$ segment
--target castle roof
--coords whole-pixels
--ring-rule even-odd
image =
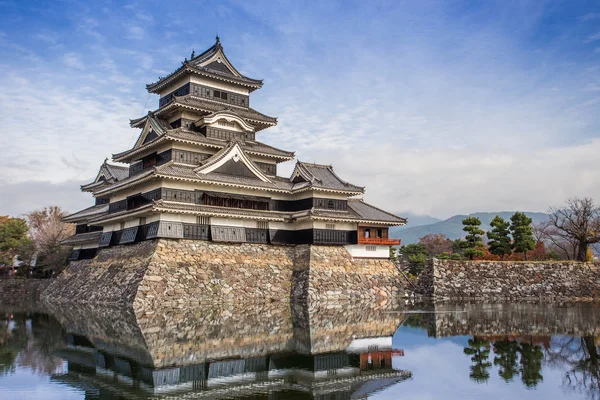
[[[97,231],[93,232],[82,233],[76,234],[62,241],[61,244],[64,245],[72,246],[87,243],[92,243],[97,244],[102,236],[103,231]]]
[[[108,159],[105,159],[102,165],[101,165],[94,181],[87,184],[81,185],[81,190],[87,192],[94,192],[110,185],[118,181],[125,179],[129,176],[129,168],[125,166],[119,166],[108,163]]]
[[[247,87],[251,91],[255,90],[262,87],[262,80],[255,79],[244,76],[236,69],[226,56],[222,45],[218,36],[214,45],[196,57],[193,52],[190,60],[185,59],[181,66],[173,72],[165,77],[162,77],[156,82],[146,85],[147,90],[152,93],[156,93],[172,82],[176,80],[180,77],[187,74],[195,74]]]
[[[184,143],[196,144],[219,149],[226,147],[229,142],[223,139],[209,138],[200,133],[187,130],[183,128],[175,128],[158,134],[156,138],[146,143],[137,145],[130,149],[120,153],[113,154],[113,160],[120,162],[130,162],[131,158],[138,154],[153,148],[167,140]],[[246,152],[250,154],[276,158],[278,162],[290,160],[294,158],[294,152],[282,150],[258,141],[253,141],[247,140],[239,145]]]
[[[86,208],[75,213],[69,215],[63,218],[63,222],[75,223],[84,222],[89,219],[94,218],[100,215],[108,212],[108,204],[101,205],[96,205]]]
[[[106,222],[112,220],[117,220],[130,217],[136,214],[151,212],[157,213],[162,212],[172,212],[186,214],[241,218],[246,219],[254,219],[283,222],[288,222],[304,218],[318,220],[344,222],[392,225],[400,226],[406,224],[406,219],[384,211],[361,200],[355,199],[348,199],[348,210],[333,210],[312,208],[308,210],[294,212],[259,210],[242,209],[226,207],[221,207],[171,201],[161,199],[136,209],[100,215],[91,222]],[[227,196],[227,193],[219,193],[210,192],[219,195]]]
[[[310,183],[310,186],[314,188],[320,188],[332,190],[338,190],[348,192],[364,193],[364,187],[357,186],[343,180],[335,173],[331,165],[323,165],[298,161],[292,174],[290,180],[296,183],[299,183],[303,181]]]
[[[154,111],[148,114],[159,116],[168,114],[172,109],[187,109],[204,113],[209,114],[222,111],[231,111],[238,115],[246,121],[254,126],[256,131],[259,131],[277,124],[277,118],[268,116],[257,111],[249,107],[243,107],[235,105],[202,98],[189,94],[182,96],[172,96],[171,100],[161,107]],[[130,126],[136,128],[140,128],[145,125],[148,115],[130,121]]]

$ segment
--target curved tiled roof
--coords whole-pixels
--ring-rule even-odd
[[[154,115],[160,116],[169,110],[176,107],[185,108],[201,112],[210,113],[221,111],[228,111],[232,110],[243,119],[254,125],[256,130],[258,131],[277,124],[277,118],[268,116],[257,111],[249,107],[248,108],[201,98],[189,94],[184,96],[175,96],[165,105],[154,111]],[[141,127],[145,124],[147,115],[138,119],[130,120],[131,127]]]
[[[63,218],[63,221],[68,222],[73,222],[84,221],[88,219],[108,212],[108,204],[104,204],[102,205],[95,205],[79,211],[75,213],[69,215]]]
[[[255,79],[247,77],[238,72],[225,55],[220,41],[217,36],[216,43],[211,47],[199,55],[191,58],[190,60],[185,59],[181,66],[173,72],[165,77],[162,77],[156,82],[146,85],[148,92],[155,92],[159,90],[182,75],[193,73],[202,75],[247,86],[252,90],[262,87],[262,80]],[[202,65],[220,52],[227,66],[213,63],[206,65]]]
[[[169,131],[155,139],[139,147],[130,149],[120,153],[113,154],[113,159],[120,161],[128,161],[128,158],[153,147],[167,140],[196,143],[219,149],[226,147],[230,141],[213,138],[209,138],[199,133],[178,128]],[[259,155],[277,158],[278,160],[285,161],[292,159],[294,156],[294,152],[282,150],[268,145],[258,141],[245,141],[239,145],[243,150],[250,154]]]
[[[127,178],[129,175],[129,168],[126,166],[119,166],[108,163],[108,159],[105,159],[98,172],[94,181],[87,184],[81,185],[81,190],[94,192],[104,188],[113,184],[114,183]],[[103,180],[99,180],[102,175],[104,178]]]
[[[333,167],[330,165],[324,165],[309,163],[298,161],[292,175],[292,179],[298,176],[310,183],[310,187],[331,190],[362,193],[364,192],[364,187],[354,185],[343,180],[333,171]]]
[[[98,243],[102,235],[103,231],[98,231],[94,232],[90,232],[86,233],[76,234],[66,239],[61,242],[62,245],[74,245],[93,242]]]

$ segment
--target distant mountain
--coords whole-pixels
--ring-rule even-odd
[[[403,245],[417,243],[421,237],[434,233],[440,233],[445,235],[451,240],[464,237],[465,232],[463,230],[462,220],[468,215],[455,215],[446,220],[418,226],[410,226],[403,229],[392,228],[390,231],[390,237],[401,239]],[[481,228],[486,231],[491,230],[490,222],[497,214],[508,221],[515,211],[505,211],[503,212],[480,212],[470,214],[467,216],[478,217],[482,223]],[[524,212],[528,217],[532,218],[534,224],[537,224],[548,219],[548,215],[544,213],[534,212]]]
[[[424,225],[434,224],[443,220],[427,215],[419,215],[408,212],[404,213],[402,212],[397,214],[404,218],[407,218],[407,224],[403,226],[395,227],[391,228],[393,232],[399,232],[406,229]]]

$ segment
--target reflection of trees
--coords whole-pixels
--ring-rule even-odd
[[[543,376],[541,374],[542,362],[544,355],[542,351],[541,346],[528,343],[521,343],[519,346],[519,352],[521,355],[521,379],[524,385],[528,387],[535,387],[539,382],[543,380]]]
[[[494,361],[494,365],[499,367],[498,375],[506,382],[511,382],[514,376],[519,374],[518,357],[519,346],[518,342],[506,340],[501,340],[494,342],[494,350],[495,356]]]
[[[471,370],[470,377],[472,380],[478,383],[483,383],[487,381],[490,375],[488,370],[493,364],[487,360],[489,359],[490,347],[489,341],[476,337],[469,339],[468,342],[469,347],[464,348],[464,354],[471,355],[471,360],[473,364],[470,369]]]
[[[24,317],[19,315],[14,317],[11,315],[0,320],[0,376],[2,376],[14,373],[15,367],[15,362],[18,355],[27,345],[26,326],[26,321]]]
[[[37,314],[30,315],[24,314],[17,314],[0,319],[0,376],[13,373],[17,362],[22,366],[31,368],[34,373],[50,374],[55,372],[62,363],[61,359],[52,354],[63,340],[62,329],[59,323],[49,315]]]
[[[565,375],[563,379],[563,385],[574,392],[586,395],[589,399],[596,400],[600,399],[600,379],[599,352],[595,336],[585,336],[583,337],[555,338],[553,342],[553,346],[547,350],[546,359],[549,364],[566,369]]]

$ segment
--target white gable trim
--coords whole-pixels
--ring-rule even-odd
[[[202,68],[214,61],[225,64],[225,66],[229,69],[231,73],[237,77],[242,78],[242,76],[231,64],[225,56],[221,47],[215,54],[205,61],[199,64]]]
[[[157,136],[161,136],[164,132],[163,128],[156,123],[152,117],[148,117],[141,133],[133,148],[136,148],[142,146],[146,138],[150,131],[154,131],[157,135]]]
[[[225,119],[226,121],[235,123],[240,126],[243,130],[247,131],[254,132],[255,128],[244,120],[235,114],[225,111],[221,111],[214,113],[205,117],[201,121],[201,123],[206,124],[212,124],[216,122],[221,119]]]
[[[213,161],[209,159],[205,164],[195,169],[194,171],[199,174],[207,174],[217,169],[229,161],[244,163],[247,168],[258,178],[262,181],[272,183],[272,181],[249,159],[240,147],[238,143],[234,143],[228,150],[227,148],[223,149],[224,154],[215,154]]]

